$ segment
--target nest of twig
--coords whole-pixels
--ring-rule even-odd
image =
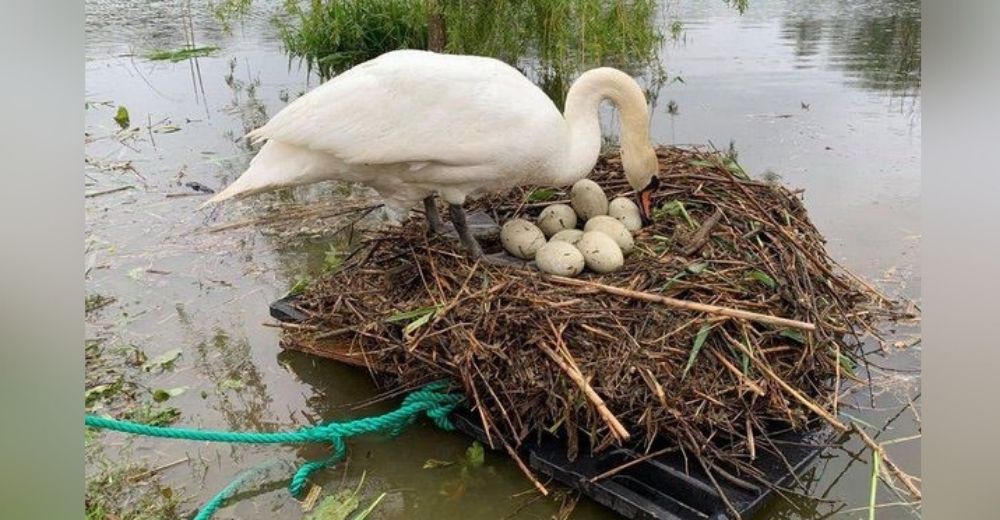
[[[285,347],[311,350],[336,349],[362,359],[378,377],[408,389],[444,376],[459,382],[491,435],[511,447],[545,430],[565,437],[572,457],[580,449],[600,450],[625,441],[650,450],[654,443],[673,444],[724,472],[754,477],[750,461],[777,428],[806,428],[817,418],[846,431],[851,427],[837,419],[838,393],[850,381],[861,354],[859,336],[875,332],[876,321],[892,316],[895,306],[871,286],[837,265],[824,250],[824,239],[810,221],[799,195],[777,184],[749,179],[731,157],[699,149],[659,148],[661,186],[655,196],[656,221],[636,234],[636,248],[620,271],[604,275],[587,273],[574,280],[548,276],[530,268],[497,266],[468,259],[455,241],[442,237],[426,238],[422,218],[368,237],[338,271],[313,284],[302,297],[301,308],[313,318],[284,337]],[[568,198],[566,191],[526,189],[470,204],[470,210],[485,209],[501,223],[515,216],[535,217],[544,206]],[[617,153],[602,157],[591,177],[611,196],[630,195]],[[500,250],[499,244],[486,244],[487,252]]]

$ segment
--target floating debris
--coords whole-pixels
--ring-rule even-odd
[[[215,190],[199,182],[195,181],[190,181],[183,184],[186,186],[197,192],[209,194],[215,193]]]
[[[210,56],[220,48],[216,46],[202,46],[200,47],[188,47],[172,50],[155,50],[150,52],[145,55],[146,58],[153,61],[164,61],[177,62],[192,58],[203,57]]]

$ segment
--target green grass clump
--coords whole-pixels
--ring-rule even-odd
[[[166,61],[177,62],[192,58],[208,56],[220,49],[216,46],[203,46],[201,47],[188,47],[172,50],[155,50],[146,54],[146,58],[153,61]]]
[[[352,66],[393,50],[406,48],[423,49],[427,47],[427,4],[421,0],[310,0],[303,5],[293,0],[286,3],[288,19],[278,20],[280,36],[289,54],[302,59],[310,69],[316,69],[322,78],[327,78]]]
[[[637,0],[614,2],[603,0],[503,0],[487,3],[456,1],[444,2],[449,52],[492,56],[510,62],[522,57],[535,58],[556,68],[569,66],[586,67],[602,64],[642,62],[656,57],[657,48],[663,37],[661,29],[656,24],[657,4],[655,0]]]
[[[445,51],[454,54],[469,54],[494,57],[516,66],[529,66],[537,71],[537,79],[558,103],[565,94],[572,77],[584,70],[601,65],[637,69],[657,63],[657,51],[665,35],[657,23],[657,2],[653,0],[634,0],[615,2],[604,0],[498,0],[494,2],[474,2],[463,0],[311,0],[302,3],[290,0],[286,5],[287,16],[279,21],[281,39],[289,53],[326,78],[389,51],[399,49],[426,49],[428,35],[427,24],[430,13],[441,13],[445,28]]]

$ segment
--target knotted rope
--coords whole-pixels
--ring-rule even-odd
[[[85,416],[85,426],[145,436],[202,441],[253,444],[289,444],[330,443],[332,450],[331,457],[304,463],[295,471],[288,489],[294,497],[300,496],[306,487],[308,477],[315,472],[339,462],[346,456],[346,438],[365,434],[380,433],[396,436],[423,412],[439,427],[449,432],[455,428],[448,415],[465,399],[461,394],[445,392],[448,382],[437,381],[407,395],[399,408],[383,415],[344,422],[332,422],[288,432],[236,432],[182,428],[159,427],[108,418],[89,414]],[[205,505],[194,520],[207,520],[220,508],[225,500],[234,494],[239,487],[254,474],[254,469],[240,476]]]

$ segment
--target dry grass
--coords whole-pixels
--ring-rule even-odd
[[[824,239],[812,224],[798,195],[781,186],[748,178],[730,156],[699,149],[661,148],[657,220],[636,236],[636,248],[621,271],[606,275],[585,274],[578,282],[543,275],[534,270],[469,261],[449,239],[426,238],[419,218],[400,228],[373,233],[336,271],[315,283],[306,292],[299,307],[313,318],[302,326],[288,329],[283,346],[343,359],[361,359],[380,381],[406,390],[445,375],[460,384],[492,437],[514,446],[544,430],[565,437],[571,454],[627,442],[652,450],[675,444],[724,479],[753,481],[760,476],[750,464],[755,453],[775,450],[769,436],[785,428],[805,428],[819,419],[846,433],[855,429],[838,415],[838,394],[859,381],[854,374],[861,352],[859,336],[877,334],[880,321],[900,316],[899,306],[835,263],[824,249]],[[565,197],[565,191],[547,190],[550,200],[536,202],[539,193],[529,188],[470,205],[491,212],[500,223],[514,216],[535,216],[543,207]],[[661,297],[805,322],[812,327],[787,327],[662,304]],[[601,159],[592,177],[611,196],[630,194],[616,153]],[[486,243],[487,252],[500,250],[498,244]]]

